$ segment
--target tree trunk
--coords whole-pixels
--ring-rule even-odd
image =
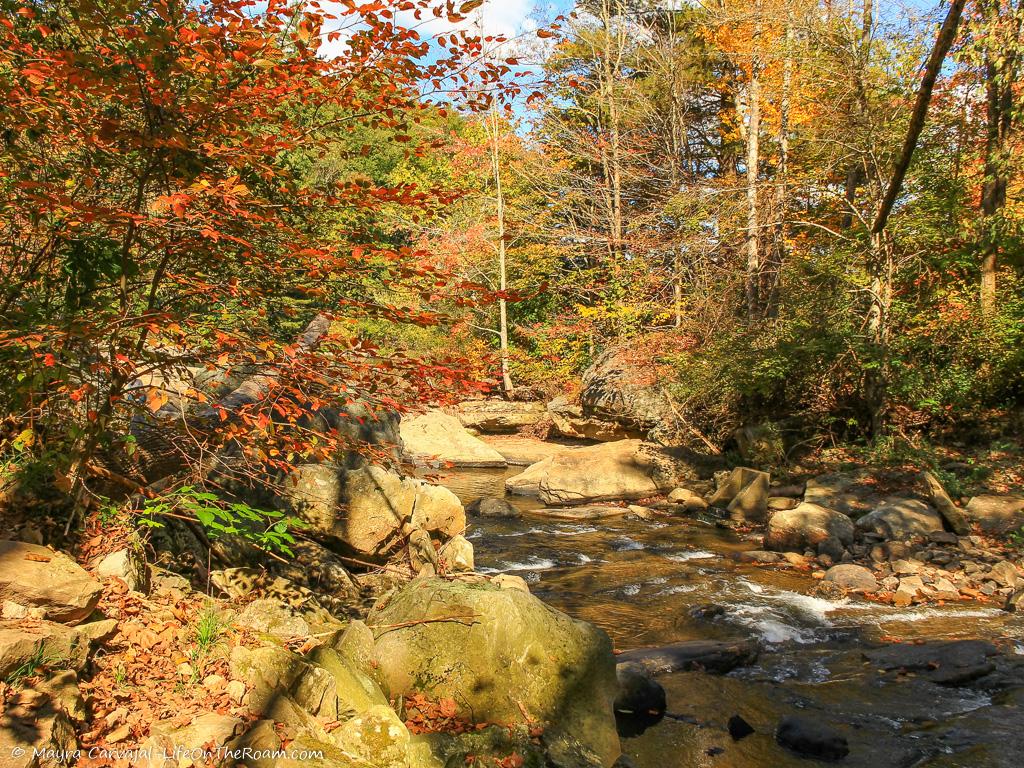
[[[746,257],[746,293],[748,322],[754,322],[761,316],[761,306],[759,286],[761,278],[761,267],[759,247],[758,181],[759,171],[759,140],[761,111],[760,96],[760,71],[761,63],[756,50],[751,65],[751,74],[749,86],[748,121],[746,135],[746,182],[747,220],[745,249]]]
[[[1006,168],[1008,143],[1013,124],[1013,89],[1017,79],[1019,62],[1018,49],[1021,33],[1021,14],[1017,12],[1017,18],[1008,31],[1011,38],[1004,47],[999,45],[1000,38],[993,26],[1002,32],[1000,14],[1000,0],[988,0],[980,4],[983,22],[989,26],[985,39],[990,42],[986,45],[984,57],[986,105],[986,138],[984,160],[984,178],[980,204],[982,216],[982,229],[979,246],[981,257],[980,305],[985,316],[994,314],[997,307],[997,274],[999,255],[999,241],[995,231],[997,219],[1006,202],[1008,178]]]
[[[504,191],[500,160],[500,125],[496,108],[491,111],[492,145],[492,168],[496,196],[497,240],[499,290],[502,294],[499,300],[499,326],[498,330],[499,342],[500,367],[503,391],[507,398],[511,395],[514,388],[510,373],[509,356],[509,341],[507,303],[504,293],[507,289],[507,254]]]
[[[871,435],[877,438],[883,428],[886,408],[889,372],[889,311],[892,293],[893,262],[891,248],[886,235],[886,226],[896,201],[902,189],[904,180],[926,120],[935,83],[954,39],[967,0],[953,0],[925,66],[903,145],[888,185],[870,229],[869,272],[871,276],[868,330],[873,359],[865,378],[865,398],[870,417]]]

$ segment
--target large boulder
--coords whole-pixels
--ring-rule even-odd
[[[412,462],[426,466],[440,466],[444,464],[465,467],[506,467],[505,458],[496,450],[468,432],[456,417],[437,411],[432,411],[402,420],[400,431],[403,444],[404,455]]]
[[[506,490],[513,494],[537,496],[548,505],[574,505],[602,501],[635,500],[657,495],[697,476],[697,469],[681,454],[638,440],[624,440],[611,443],[604,443],[558,454],[530,467],[522,473],[506,480]]]
[[[861,530],[874,533],[890,540],[905,541],[915,537],[927,537],[929,533],[943,530],[943,520],[939,513],[920,500],[890,497],[872,511],[858,519],[857,526]]]
[[[569,401],[566,397],[562,396],[551,401],[547,407],[551,421],[551,430],[556,436],[574,439],[608,442],[642,437],[645,431],[624,426],[618,422],[585,416],[580,405]]]
[[[804,503],[791,510],[777,512],[770,518],[764,542],[766,549],[774,551],[803,551],[807,549],[816,549],[818,544],[830,538],[838,539],[845,547],[853,543],[855,527],[851,519],[844,514],[811,503]]]
[[[985,533],[1000,535],[1024,528],[1024,497],[1009,495],[996,495],[990,494],[976,496],[970,500],[963,514],[971,525],[975,525]]]
[[[0,603],[12,603],[27,609],[39,608],[40,618],[67,624],[79,623],[91,614],[98,603],[103,586],[67,555],[42,546],[13,541],[0,541]]]
[[[675,418],[671,404],[662,386],[663,372],[652,361],[651,354],[643,340],[635,340],[606,349],[583,374],[580,401],[583,416],[617,423],[626,428],[646,432],[663,425],[674,423]]]
[[[459,403],[457,417],[463,426],[484,433],[502,434],[516,432],[523,428],[536,424],[546,417],[545,404],[533,402],[515,402],[500,400],[474,400]]]
[[[299,468],[286,486],[285,494],[289,504],[310,527],[313,534],[335,540],[364,555],[383,554],[394,546],[396,534],[405,524],[449,538],[462,533],[466,525],[465,511],[457,496],[447,489],[413,478],[404,478],[385,468],[369,465],[350,470],[324,465],[306,465]]]
[[[819,476],[807,481],[803,497],[803,501],[837,511],[856,518],[870,511],[882,500],[873,485],[871,476],[864,472],[848,473],[838,472]]]
[[[366,621],[375,631],[376,675],[391,698],[419,691],[439,700],[454,700],[460,716],[476,723],[498,723],[508,726],[543,725],[550,764],[571,768],[611,766],[620,753],[613,712],[617,686],[611,642],[605,633],[549,607],[525,592],[492,586],[420,578],[376,606]]]

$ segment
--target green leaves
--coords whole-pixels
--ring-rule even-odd
[[[146,501],[139,520],[142,524],[152,527],[163,527],[162,517],[182,517],[199,522],[207,532],[211,539],[223,536],[238,536],[264,549],[294,554],[289,547],[295,540],[291,531],[306,525],[299,518],[286,516],[281,511],[256,509],[242,502],[226,502],[216,494],[189,486],[185,486],[158,499]]]

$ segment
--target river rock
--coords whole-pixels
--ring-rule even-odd
[[[865,567],[852,564],[841,564],[829,568],[824,577],[825,581],[835,583],[845,590],[868,593],[872,593],[878,591],[878,584],[873,573]]]
[[[708,501],[709,506],[727,509],[732,519],[742,522],[761,522],[767,517],[767,502],[770,479],[769,474],[745,467],[734,468],[725,483],[721,485]]]
[[[104,557],[97,565],[95,571],[100,578],[117,578],[124,582],[130,590],[146,593],[149,587],[149,570],[143,553],[140,548],[129,547],[114,552]]]
[[[617,714],[661,716],[665,713],[667,707],[665,690],[657,681],[653,680],[645,668],[639,664],[627,662],[616,664],[616,675],[618,683],[618,692],[614,704],[614,709]]]
[[[254,600],[248,604],[235,619],[234,623],[239,626],[249,628],[259,633],[287,640],[309,636],[311,630],[305,619],[277,600],[268,598]]]
[[[506,467],[505,458],[492,447],[470,434],[456,417],[437,411],[432,411],[407,419],[403,418],[400,430],[403,443],[404,455],[412,462],[426,466],[440,466],[447,463],[463,467]]]
[[[52,697],[41,691],[24,690],[19,694],[11,695],[0,718],[0,764],[6,768],[55,768],[69,763],[68,759],[60,759],[61,755],[73,755],[78,746],[72,717]]]
[[[940,514],[954,533],[961,536],[965,536],[971,533],[970,522],[962,510],[958,508],[941,483],[932,473],[925,471],[921,476],[927,490],[932,505]]]
[[[508,465],[517,466],[530,466],[558,453],[573,450],[576,446],[544,441],[537,438],[521,435],[485,435],[481,439],[488,445],[502,455]]]
[[[474,516],[494,518],[508,518],[512,519],[521,517],[521,513],[514,506],[504,499],[495,497],[484,497],[471,502],[466,508],[466,512],[470,515]]]
[[[964,511],[964,515],[971,525],[977,525],[984,533],[1003,535],[1024,527],[1024,498],[1010,495],[980,495],[971,499]]]
[[[312,533],[341,543],[362,555],[375,556],[392,546],[398,532],[406,522],[414,527],[449,538],[462,532],[466,525],[465,512],[457,496],[448,489],[413,478],[404,478],[380,466],[364,466],[352,471],[324,465],[307,465],[300,468],[289,484],[286,495],[292,508],[311,527]]]
[[[921,644],[899,643],[863,652],[864,659],[884,672],[897,673],[912,672],[936,684],[955,686],[963,685],[991,673],[996,668],[992,660],[999,655],[998,649],[990,643],[980,640],[961,640],[957,641],[927,642]]]
[[[1004,610],[1011,613],[1024,613],[1024,589],[1019,589],[1008,597],[1004,606]]]
[[[676,505],[684,511],[690,513],[703,511],[708,508],[708,503],[698,494],[686,488],[676,488],[669,493],[667,497],[667,501],[672,504]]]
[[[770,496],[767,500],[766,505],[769,512],[790,510],[796,508],[801,502],[795,498],[780,496]]]
[[[891,540],[905,541],[919,536],[926,537],[932,532],[943,530],[943,519],[935,510],[919,500],[890,497],[872,511],[858,519],[857,527],[864,531],[872,532]]]
[[[759,550],[752,550],[738,553],[735,557],[737,562],[746,563],[776,563],[784,561],[782,555],[776,552],[771,552]]]
[[[545,417],[546,411],[544,404],[533,402],[516,402],[501,400],[473,400],[460,403],[457,408],[457,418],[464,427],[486,433],[499,434],[516,432],[523,428],[536,424]]]
[[[44,618],[64,624],[76,624],[88,617],[98,604],[103,586],[66,554],[41,546],[15,541],[0,541],[0,603],[10,602],[27,608],[40,608]]]
[[[530,467],[522,473],[506,480],[506,490],[511,493],[537,496],[548,505],[575,505],[603,501],[635,500],[657,495],[676,486],[679,480],[694,476],[696,471],[682,454],[637,440],[624,440],[590,446],[558,454]]]
[[[1021,580],[1016,567],[1009,561],[1001,561],[993,566],[985,578],[992,581],[1002,587],[1015,588]]]
[[[550,608],[527,593],[487,585],[420,579],[377,604],[366,621],[375,631],[379,679],[392,697],[420,690],[435,698],[455,699],[460,715],[473,722],[523,726],[537,722],[545,727],[545,739],[554,763],[567,766],[610,766],[620,753],[612,706],[618,691],[610,640],[604,632]]]
[[[443,545],[439,553],[440,559],[449,571],[458,572],[474,572],[474,547],[462,534],[454,537]]]
[[[844,514],[813,504],[805,502],[794,509],[775,513],[769,521],[767,533],[765,537],[765,548],[777,551],[802,551],[808,548],[814,548],[821,542],[829,538],[835,538],[846,547],[853,543],[855,528],[849,517]]]
[[[849,516],[856,517],[866,513],[876,506],[879,500],[873,488],[864,481],[868,478],[859,474],[845,473],[832,473],[813,478],[806,483],[803,500],[807,502],[843,513]]]
[[[580,405],[569,402],[567,398],[561,397],[550,402],[547,407],[551,420],[552,433],[557,436],[572,439],[605,442],[639,438],[643,436],[643,431],[629,428],[615,421],[585,416]]]
[[[801,756],[832,762],[841,760],[849,754],[849,746],[846,738],[834,728],[818,720],[803,716],[788,716],[781,721],[776,732],[776,741],[782,746]]]
[[[623,652],[617,657],[619,664],[632,663],[641,666],[650,674],[654,676],[676,672],[698,670],[721,674],[725,674],[740,666],[752,664],[757,659],[758,647],[755,642],[747,640],[725,641],[713,641],[696,640],[681,642],[656,648],[637,649]]]

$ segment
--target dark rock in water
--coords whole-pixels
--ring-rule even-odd
[[[614,709],[618,733],[622,737],[633,737],[641,735],[648,728],[663,720],[667,706],[664,688],[652,678],[650,673],[640,664],[626,662],[618,664],[616,668],[616,674],[619,685],[619,690],[614,703]]]
[[[799,755],[825,761],[840,761],[849,754],[849,746],[846,738],[832,727],[801,716],[788,716],[781,721],[776,732],[776,741],[782,746]]]
[[[1004,606],[1004,610],[1013,613],[1020,613],[1024,614],[1024,589],[1020,589],[1009,596]]]
[[[630,650],[617,656],[619,664],[633,662],[639,664],[650,674],[655,676],[680,671],[703,671],[711,673],[724,674],[740,666],[751,664],[756,660],[758,653],[757,643],[749,640],[739,641],[686,641],[658,648]]]
[[[690,616],[696,619],[705,620],[709,621],[725,615],[726,611],[726,607],[716,604],[710,603],[694,607],[690,611]]]
[[[632,714],[649,714],[662,716],[667,708],[665,690],[659,683],[653,680],[649,672],[640,664],[628,662],[617,664],[616,674],[619,686],[619,691],[614,703],[615,713]]]
[[[818,543],[816,552],[820,555],[826,555],[830,557],[833,562],[839,562],[845,553],[846,549],[841,541],[837,537],[831,536]]]
[[[467,513],[474,516],[497,518],[517,518],[522,517],[520,513],[514,506],[504,499],[493,497],[484,497],[471,502],[466,508]]]
[[[637,768],[636,764],[633,759],[623,753],[615,762],[611,768]]]
[[[990,643],[979,640],[966,640],[962,641],[932,642],[917,645],[897,644],[874,650],[864,652],[863,657],[869,662],[886,672],[912,672],[938,685],[956,686],[964,685],[987,675],[995,670],[995,665],[991,659],[999,654],[998,649]]]
[[[715,757],[719,755],[724,754],[725,750],[724,748],[718,746],[709,748],[705,752],[705,754],[711,757]]]
[[[733,715],[729,720],[727,724],[727,728],[731,738],[735,741],[739,741],[746,737],[755,733],[755,729],[740,715]]]

